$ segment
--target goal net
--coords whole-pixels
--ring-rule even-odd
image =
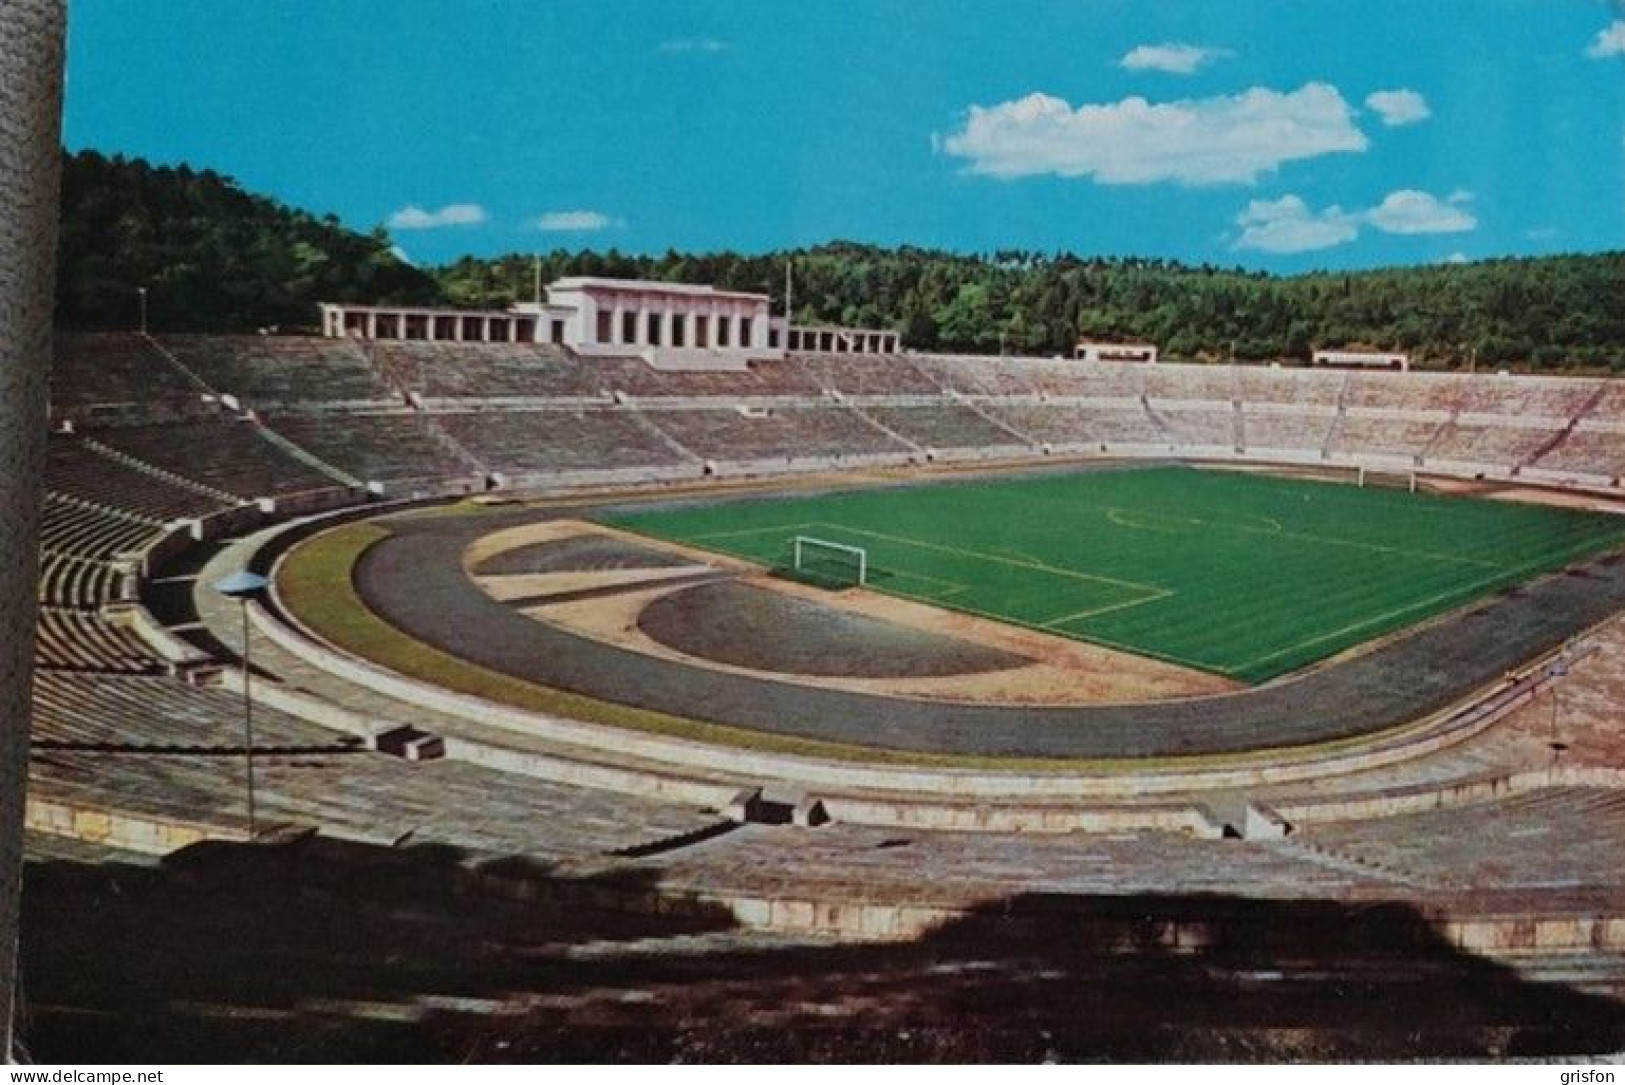
[[[793,541],[792,569],[800,577],[823,586],[842,587],[866,584],[868,579],[868,554],[865,548],[813,537],[797,535]]]

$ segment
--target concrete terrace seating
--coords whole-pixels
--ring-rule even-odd
[[[1440,429],[1441,422],[1418,422],[1350,412],[1338,418],[1328,437],[1326,452],[1333,455],[1360,456],[1385,456],[1389,458],[1413,458],[1420,455]]]
[[[1506,377],[1491,375],[1469,380],[1460,403],[1463,412],[1514,417],[1567,420],[1579,414],[1599,387],[1599,382],[1587,379],[1531,377]]]
[[[475,468],[457,455],[430,416],[412,412],[387,413],[337,413],[277,416],[266,419],[268,427],[313,455],[363,482],[409,480],[465,476],[475,473]]]
[[[1256,404],[1335,407],[1349,378],[1347,373],[1299,369],[1252,366],[1238,367],[1238,391],[1243,402],[1249,406]]]
[[[946,390],[965,395],[1036,396],[1039,390],[1007,359],[945,355],[913,355],[916,366]]]
[[[707,460],[726,461],[792,460],[798,458],[840,458],[846,456],[903,456],[911,451],[848,409],[834,407],[820,408],[781,408],[749,414],[739,410],[700,409],[682,410],[645,410],[643,415],[683,446]]]
[[[163,666],[153,658],[143,642],[130,631],[84,610],[45,606],[40,609],[36,649],[36,665],[46,669],[136,674],[157,674]]]
[[[78,557],[72,554],[41,554],[38,595],[41,605],[84,610],[96,610],[104,603],[122,596],[129,574],[126,567],[110,562]]]
[[[53,414],[80,417],[96,413],[95,408],[129,407],[144,413],[166,405],[188,405],[198,402],[203,391],[145,338],[130,332],[96,333],[59,332],[56,336],[49,383]]]
[[[1344,406],[1399,409],[1418,411],[1450,411],[1458,409],[1465,398],[1470,378],[1449,374],[1415,373],[1400,375],[1386,373],[1378,374],[1360,372],[1351,374],[1343,400]]]
[[[1465,886],[1490,885],[1530,886],[1619,885],[1625,877],[1616,848],[1598,845],[1601,841],[1618,841],[1625,832],[1625,793],[1616,790],[1575,787],[1543,788],[1489,803],[1441,809],[1424,813],[1305,827],[1303,840],[1333,853],[1428,878],[1451,880]]]
[[[883,425],[923,448],[963,448],[1024,446],[1028,444],[969,407],[958,405],[865,408],[866,413]]]
[[[1239,384],[1235,368],[1227,365],[1201,366],[1155,364],[1144,366],[1145,395],[1153,401],[1198,401],[1219,404],[1228,404],[1238,397]]]
[[[1506,423],[1498,425],[1479,425],[1456,421],[1445,425],[1425,451],[1427,461],[1439,460],[1508,467],[1522,463],[1558,434],[1559,428],[1555,422],[1540,426],[1525,426]]]
[[[95,441],[168,472],[247,499],[325,489],[340,485],[334,478],[297,459],[265,438],[257,425],[246,421],[209,420],[177,425],[138,426],[98,429],[84,434]]]
[[[1553,448],[1535,461],[1534,466],[1546,471],[1569,472],[1615,479],[1625,475],[1625,427],[1612,431],[1589,428],[1582,422]]]
[[[1302,410],[1272,410],[1249,406],[1245,413],[1244,426],[1245,447],[1249,450],[1275,450],[1318,456],[1324,446],[1328,433],[1334,422],[1334,416],[1328,413],[1312,414]]]
[[[437,414],[434,419],[459,443],[494,471],[516,474],[645,467],[679,464],[685,460],[628,409],[491,411]]]
[[[264,821],[320,826],[333,835],[389,845],[406,837],[415,845],[442,843],[498,855],[544,858],[593,858],[618,849],[676,836],[715,822],[716,815],[656,799],[592,791],[449,760],[412,764],[373,752],[336,750],[331,733],[322,742],[290,744],[274,731],[257,745],[256,777],[259,812]],[[35,793],[109,805],[118,810],[240,826],[244,808],[243,760],[230,749],[230,734],[222,734],[220,749],[191,753],[156,746],[125,748],[34,748],[29,785]]]
[[[77,438],[53,434],[49,441],[45,481],[47,490],[102,507],[137,514],[159,522],[198,516],[217,511],[230,504],[224,499],[141,470],[96,451]]]
[[[679,397],[705,397],[733,400],[754,397],[793,398],[811,401],[821,396],[823,389],[799,366],[787,361],[754,361],[744,369],[732,371],[657,370],[640,359],[594,359],[584,361],[590,367],[601,366],[607,362],[617,363],[620,368],[606,372],[605,379],[613,390],[638,398]]]
[[[1233,451],[1237,443],[1236,412],[1228,406],[1213,409],[1173,409],[1166,406],[1154,406],[1155,419],[1160,421],[1170,441],[1177,446],[1189,448],[1219,448]]]
[[[598,368],[557,346],[519,343],[467,343],[400,341],[375,341],[363,345],[388,381],[401,390],[417,392],[429,399],[603,398],[613,383],[605,379],[619,367]]]
[[[1061,446],[1133,445],[1167,447],[1169,439],[1142,407],[1120,408],[1056,405],[989,405],[985,407],[988,413],[1040,443]]]
[[[165,348],[218,392],[236,395],[245,405],[264,408],[294,405],[364,403],[396,400],[397,396],[378,376],[357,344],[348,340],[301,336],[248,336],[170,336],[159,339]]]
[[[34,741],[125,746],[240,748],[244,739],[242,695],[220,688],[199,688],[168,677],[47,670],[36,673],[33,733]],[[339,735],[264,705],[256,705],[254,716],[255,744],[329,746],[340,740]]]
[[[1625,379],[1616,379],[1606,383],[1600,396],[1585,417],[1589,420],[1616,423],[1625,427]]]
[[[97,560],[104,560],[135,551],[152,542],[160,533],[160,523],[138,516],[110,512],[47,493],[44,500],[41,533],[41,549],[47,553],[61,553]]]
[[[1148,831],[1118,834],[1057,835],[1037,834],[1016,838],[1000,833],[905,831],[841,824],[835,831],[812,833],[786,828],[755,826],[730,838],[727,848],[674,853],[666,863],[675,882],[728,872],[733,879],[756,878],[766,885],[791,873],[808,884],[864,890],[883,897],[898,892],[917,894],[923,884],[941,892],[998,895],[998,887],[1015,880],[1042,891],[1121,896],[1139,893],[1232,893],[1244,885],[1248,894],[1280,900],[1363,892],[1379,896],[1393,891],[1392,882],[1316,862],[1293,849],[1242,841],[1201,840],[1175,833]]]
[[[876,355],[859,355],[800,353],[791,356],[791,362],[804,370],[815,387],[848,395],[919,395],[940,396],[943,392],[942,385],[915,365],[905,356],[896,354]]]

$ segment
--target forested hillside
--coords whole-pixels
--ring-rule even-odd
[[[646,277],[769,292],[782,305],[785,264],[793,256],[796,319],[895,328],[913,348],[988,352],[1064,354],[1079,337],[1136,338],[1157,342],[1168,356],[1213,359],[1306,359],[1315,345],[1405,348],[1426,365],[1625,371],[1625,253],[1506,260],[1283,278],[1236,270],[1133,259],[1087,259],[1067,254],[1009,252],[972,256],[908,248],[890,249],[840,243],[792,253],[631,256],[617,253],[555,252],[540,257],[542,281],[573,274]],[[461,304],[501,303],[531,296],[534,256],[516,255],[489,261],[466,259],[437,271],[448,297]]]
[[[782,306],[786,264],[794,258],[794,300],[797,320],[895,328],[912,348],[1038,354],[1066,353],[1080,337],[1145,339],[1160,344],[1167,357],[1301,361],[1317,345],[1408,349],[1423,366],[1625,371],[1625,253],[1543,257],[1282,278],[1248,271],[1127,258],[1084,258],[1064,253],[1004,252],[982,255],[834,243],[791,253],[632,254],[554,251],[539,257],[542,283],[567,275],[641,277],[767,292]],[[148,288],[150,325],[157,330],[242,331],[266,326],[311,327],[317,300],[503,305],[532,296],[537,257],[467,258],[427,273],[396,258],[382,228],[366,234],[253,194],[215,173],[83,152],[65,157],[58,313],[64,327],[131,327],[137,320],[137,288]]]
[[[111,158],[87,151],[64,157],[57,307],[59,325],[81,328],[132,327],[138,319],[138,288],[147,288],[150,326],[158,330],[239,331],[268,326],[315,326],[317,300],[437,301],[440,293],[434,279],[393,256],[389,239],[380,231],[368,236],[345,229],[335,218],[321,218],[245,191],[231,180],[211,171],[153,166],[139,159]]]

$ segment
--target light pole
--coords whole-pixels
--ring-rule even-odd
[[[1548,780],[1548,786],[1555,786],[1558,775],[1558,767],[1562,754],[1569,748],[1569,744],[1558,739],[1559,687],[1556,681],[1569,675],[1569,660],[1561,657],[1549,665],[1547,672],[1549,679],[1552,683],[1550,691],[1552,708],[1550,720],[1548,746],[1552,754]]]
[[[148,331],[147,306],[147,295],[148,291],[145,285],[137,288],[139,303],[139,331],[144,337]]]
[[[242,657],[247,814],[249,839],[253,839],[257,832],[253,754],[254,750],[249,617],[247,609],[248,602],[264,590],[270,583],[266,578],[246,570],[240,570],[213,584],[216,591],[239,602],[242,616]]]

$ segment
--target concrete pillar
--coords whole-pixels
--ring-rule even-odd
[[[668,347],[673,344],[675,320],[671,305],[668,301],[662,307],[660,314],[662,325],[661,341],[662,345]]]
[[[18,962],[19,905],[36,613],[37,555],[47,416],[47,375],[51,354],[61,140],[61,99],[65,17],[64,0],[6,0],[0,23],[0,197],[0,549],[9,559],[0,563],[0,1060],[11,1062]]]

